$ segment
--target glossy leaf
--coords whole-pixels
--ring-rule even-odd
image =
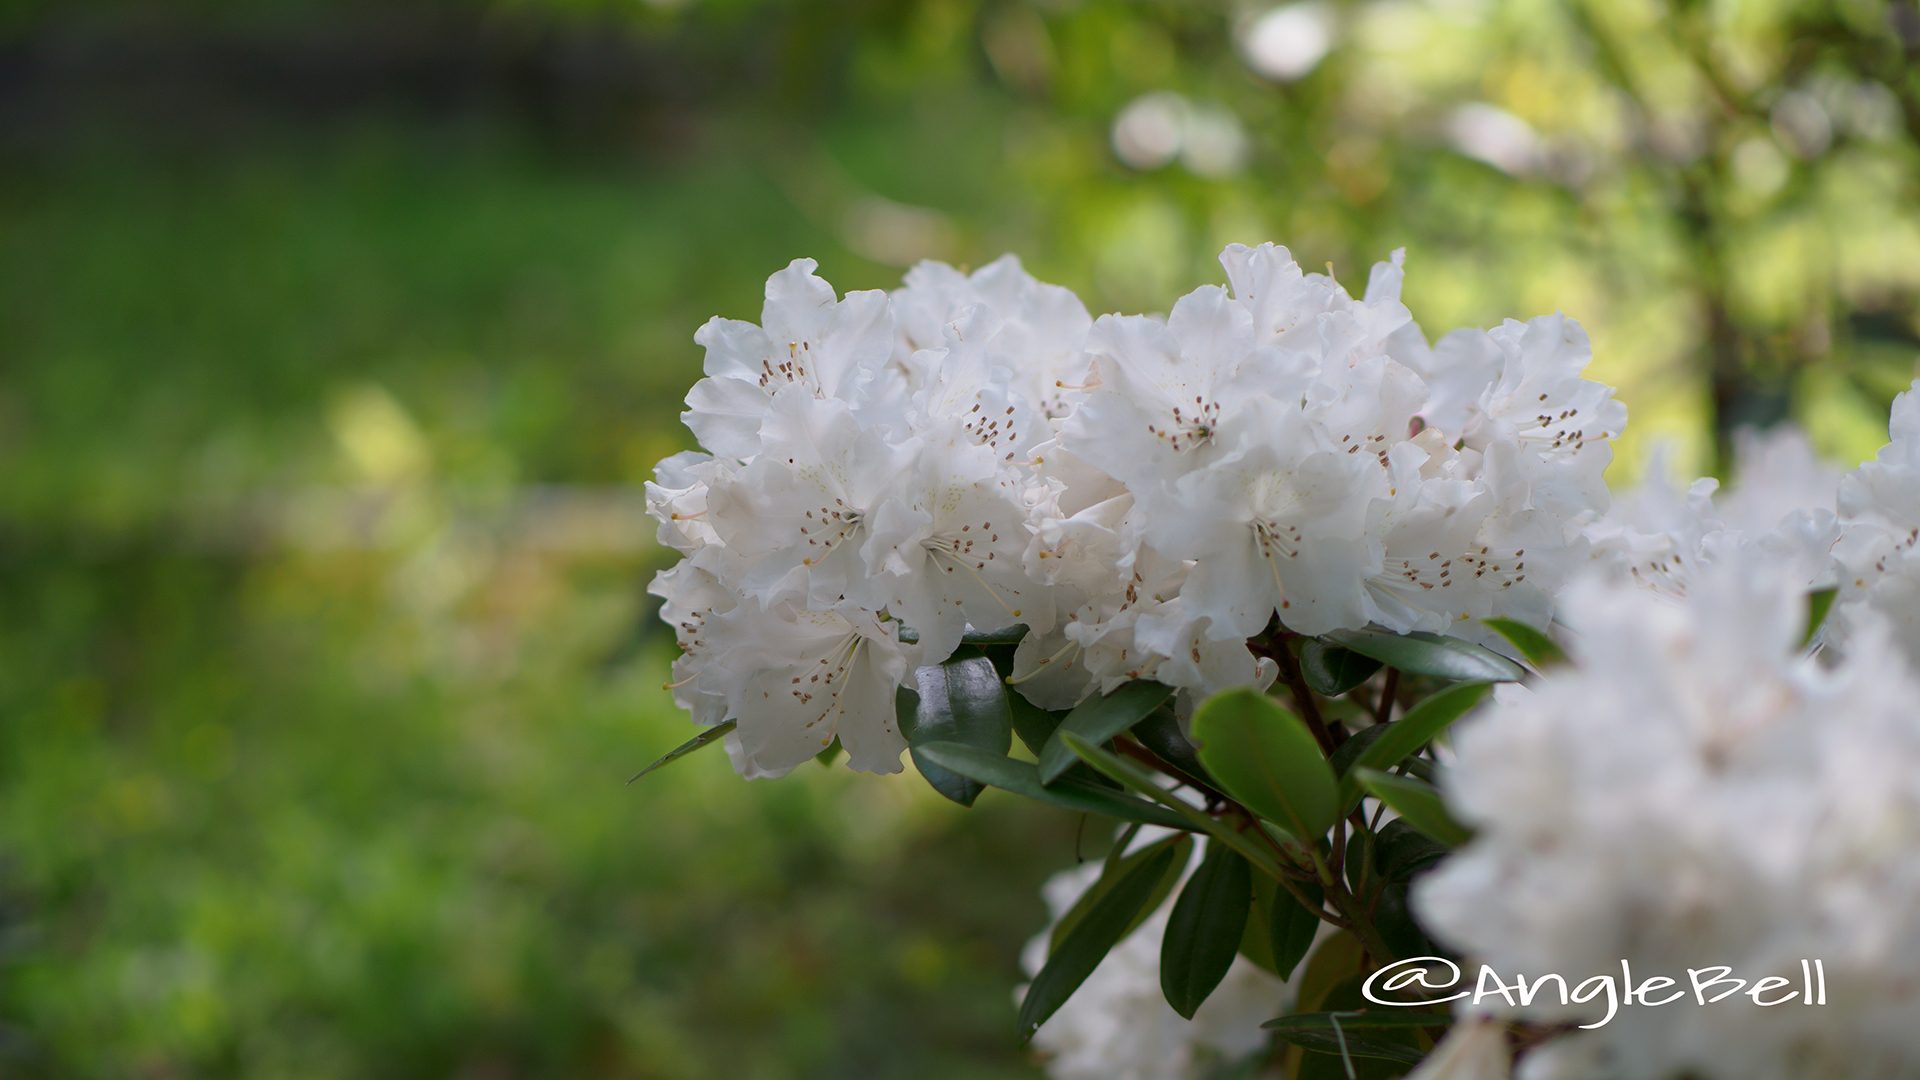
[[[1147,748],[1164,761],[1201,779],[1205,779],[1205,771],[1197,756],[1197,749],[1184,733],[1171,705],[1168,704],[1156,709],[1134,726],[1133,735]]]
[[[722,739],[737,726],[737,720],[730,719],[706,729],[654,761],[630,778],[626,783],[631,784],[647,775]]]
[[[915,766],[936,791],[961,805],[971,806],[983,788],[980,782],[941,767],[918,750],[921,745],[935,742],[967,745],[1003,757],[1011,747],[1011,721],[1006,689],[990,659],[973,655],[923,667],[915,673],[918,694],[900,694],[901,711],[899,718]],[[911,709],[907,708],[907,698],[913,697]]]
[[[1102,876],[1086,889],[1071,908],[1058,921],[1051,932],[1049,948],[1056,948],[1096,905],[1102,896],[1129,873],[1133,867],[1169,848],[1174,851],[1174,858],[1128,929],[1128,934],[1154,912],[1178,884],[1191,858],[1194,843],[1191,834],[1181,833],[1123,853],[1103,866]]]
[[[1023,998],[1018,1020],[1022,1041],[1029,1040],[1042,1024],[1059,1009],[1129,929],[1175,857],[1171,847],[1134,866],[1106,892],[1053,951]]]
[[[1160,972],[1162,991],[1171,1008],[1188,1020],[1227,974],[1236,954],[1252,904],[1251,869],[1245,859],[1223,845],[1210,845],[1204,859],[1181,891],[1168,918],[1160,955]]]
[[[1340,814],[1336,779],[1315,738],[1298,717],[1262,693],[1249,688],[1226,691],[1207,700],[1196,713],[1192,725],[1202,764],[1230,795],[1256,813],[1279,826],[1301,841],[1312,842],[1325,834]]]
[[[1478,704],[1487,694],[1491,684],[1473,683],[1449,687],[1417,704],[1399,720],[1376,728],[1382,733],[1371,738],[1340,777],[1341,804],[1343,811],[1349,811],[1360,802],[1361,794],[1355,773],[1364,768],[1385,772],[1414,754],[1441,734],[1454,722]]]
[[[1544,669],[1553,665],[1565,662],[1567,658],[1563,650],[1544,632],[1518,620],[1497,617],[1483,620],[1483,624],[1497,632],[1516,648],[1537,669]]]
[[[1277,888],[1271,911],[1268,931],[1276,974],[1284,980],[1291,978],[1294,970],[1312,947],[1323,921],[1319,911],[1306,908],[1285,888]],[[1318,907],[1323,898],[1323,891],[1319,882],[1298,882],[1299,890]]]
[[[1071,734],[1093,745],[1100,745],[1125,732],[1165,702],[1173,692],[1171,687],[1151,681],[1137,681],[1123,685],[1110,694],[1083,702],[1067,715],[1039,755],[1039,773],[1043,782],[1051,783],[1065,773],[1076,761],[1076,756],[1062,741],[1062,735]]]
[[[1160,786],[1153,774],[1118,756],[1067,733],[1063,740],[1079,757],[1100,772],[1117,781],[1127,788],[1154,800],[1181,816],[1190,830],[1202,832],[1238,852],[1269,876],[1278,877],[1281,872],[1273,854],[1233,827],[1196,808]]]
[[[1375,837],[1374,866],[1386,882],[1395,883],[1408,881],[1445,857],[1449,849],[1412,826],[1404,819],[1396,818],[1381,827]]]
[[[930,763],[977,782],[1070,810],[1187,831],[1194,827],[1191,821],[1168,809],[1110,788],[1069,777],[1050,785],[1042,785],[1033,765],[966,745],[951,743],[926,743],[917,749]]]
[[[1470,839],[1470,832],[1447,811],[1436,788],[1422,781],[1367,769],[1357,769],[1356,778],[1361,788],[1391,808],[1412,826],[1437,841],[1450,847],[1458,846]]]
[[[1323,696],[1333,697],[1345,694],[1378,672],[1383,666],[1380,661],[1351,650],[1319,640],[1310,640],[1302,646],[1299,656],[1302,673],[1310,689]]]
[[[1337,630],[1323,639],[1407,672],[1454,681],[1518,681],[1526,672],[1518,664],[1485,648],[1460,639],[1421,632],[1399,635],[1380,630]]]

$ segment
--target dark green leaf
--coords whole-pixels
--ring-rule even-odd
[[[1056,948],[1098,903],[1103,896],[1137,866],[1148,859],[1157,857],[1163,849],[1174,849],[1174,858],[1128,928],[1128,934],[1155,911],[1176,886],[1191,858],[1193,843],[1191,834],[1181,833],[1149,844],[1135,851],[1125,852],[1105,865],[1101,877],[1085,890],[1075,903],[1056,924],[1051,932],[1049,950]]]
[[[1379,799],[1415,828],[1448,847],[1458,846],[1470,839],[1470,832],[1450,815],[1434,787],[1422,781],[1366,769],[1355,771],[1358,783],[1365,792]]]
[[[1410,710],[1398,721],[1369,730],[1381,730],[1381,734],[1371,738],[1340,778],[1341,805],[1343,812],[1349,812],[1360,802],[1361,794],[1355,775],[1361,768],[1386,772],[1432,741],[1483,699],[1490,688],[1489,683],[1471,683],[1450,687],[1424,700]]]
[[[1020,740],[1035,756],[1039,755],[1064,718],[1065,714],[1048,711],[1026,699],[1017,686],[1009,685],[1007,695],[1013,729]],[[1097,786],[1117,788],[1118,784],[1080,762],[1065,775]],[[988,653],[1004,683],[1012,676],[1013,650],[995,649]]]
[[[1436,955],[1439,951],[1415,918],[1409,899],[1409,886],[1405,883],[1393,883],[1381,890],[1373,907],[1372,916],[1375,929],[1390,950],[1398,956],[1415,957]]]
[[[912,760],[928,783],[948,799],[970,807],[983,788],[979,782],[946,769],[927,759],[917,747],[929,743],[958,743],[1003,757],[1011,747],[1011,723],[1007,691],[990,659],[974,655],[920,668],[916,673],[918,692],[910,709],[907,704],[908,693],[899,694],[901,726],[909,744]]]
[[[1807,597],[1807,619],[1802,641],[1803,647],[1811,643],[1823,625],[1837,595],[1837,588],[1828,587],[1810,592]]]
[[[1351,733],[1346,740],[1336,747],[1329,757],[1329,764],[1337,776],[1344,776],[1350,771],[1362,752],[1375,741],[1386,734],[1391,726],[1376,723]]]
[[[1169,848],[1130,868],[1127,874],[1108,891],[1052,953],[1028,988],[1019,1011],[1019,1030],[1025,1042],[1074,992],[1127,931],[1175,857],[1173,849]]]
[[[1187,829],[1204,833],[1241,854],[1267,875],[1277,877],[1281,872],[1273,854],[1231,826],[1194,807],[1159,785],[1153,774],[1129,761],[1067,733],[1063,740],[1077,756],[1097,770],[1131,790],[1152,799],[1176,813],[1185,820]]]
[[[1546,633],[1527,624],[1512,619],[1495,617],[1483,620],[1483,624],[1499,633],[1518,650],[1538,670],[1566,661],[1565,653]]]
[[[1093,745],[1098,746],[1127,731],[1172,696],[1172,687],[1149,681],[1136,681],[1124,685],[1109,694],[1083,702],[1069,713],[1039,755],[1039,773],[1043,782],[1050,783],[1064,774],[1076,761],[1076,755],[1060,741],[1063,734],[1071,734]]]
[[[1516,663],[1491,651],[1460,639],[1421,632],[1398,635],[1379,629],[1337,631],[1325,636],[1327,640],[1407,672],[1455,681],[1518,681],[1526,672]]]
[[[1336,780],[1313,735],[1299,718],[1267,696],[1249,688],[1220,693],[1203,703],[1192,720],[1201,762],[1227,793],[1258,814],[1288,831],[1294,838],[1310,843],[1323,836],[1339,816]]]
[[[656,760],[631,777],[627,783],[632,784],[647,775],[720,740],[737,726],[737,720],[730,719],[706,729]]]
[[[1358,1080],[1384,1080],[1405,1075],[1405,1066],[1424,1057],[1418,1038],[1421,1027],[1447,1025],[1446,1017],[1413,1009],[1410,1013],[1422,1013],[1430,1024],[1411,1024],[1390,1019],[1397,1010],[1377,1007],[1363,996],[1362,989],[1367,976],[1356,972],[1332,987],[1323,997],[1316,1020],[1270,1028],[1278,1040],[1309,1048],[1301,1061],[1300,1076],[1309,1080],[1352,1077]],[[1371,1027],[1365,1022],[1379,1018]]]
[[[1133,735],[1145,746],[1164,761],[1201,779],[1205,779],[1205,771],[1198,758],[1196,748],[1184,733],[1170,704],[1165,704],[1155,710],[1133,727]]]
[[[1170,914],[1162,943],[1160,972],[1162,991],[1169,1005],[1184,1018],[1190,1019],[1227,973],[1236,954],[1252,902],[1251,869],[1243,858],[1223,845],[1210,845],[1206,857],[1182,890]]]
[[[1374,863],[1384,880],[1391,882],[1405,882],[1447,856],[1448,848],[1416,829],[1404,819],[1397,818],[1383,825],[1376,835]]]
[[[1185,831],[1195,827],[1189,820],[1169,810],[1109,788],[1067,777],[1050,786],[1040,784],[1035,766],[973,747],[950,743],[926,743],[916,749],[931,763],[974,781],[1068,809]]]
[[[1362,683],[1382,668],[1382,663],[1374,658],[1318,640],[1310,640],[1302,646],[1299,657],[1302,673],[1310,689],[1319,694],[1330,697],[1343,695]]]
[[[1282,980],[1291,978],[1295,968],[1310,950],[1319,932],[1322,920],[1318,907],[1323,898],[1323,890],[1318,882],[1301,882],[1297,885],[1307,899],[1314,902],[1316,910],[1309,910],[1285,888],[1278,888],[1275,893],[1269,926],[1269,933],[1276,972]]]

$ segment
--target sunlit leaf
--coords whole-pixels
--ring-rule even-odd
[[[1160,786],[1151,772],[1068,733],[1063,740],[1082,760],[1127,788],[1152,799],[1178,814],[1185,820],[1189,829],[1202,832],[1238,852],[1269,876],[1278,877],[1281,873],[1275,855],[1238,829],[1198,809]]]
[[[1832,607],[1837,595],[1837,588],[1828,587],[1811,591],[1807,596],[1807,614],[1806,625],[1802,640],[1802,645],[1811,644],[1823,625]]]
[[[1536,669],[1543,669],[1566,661],[1566,654],[1546,633],[1527,624],[1513,619],[1496,617],[1482,620],[1483,624],[1499,633],[1519,651]]]
[[[1230,795],[1256,813],[1288,831],[1295,838],[1309,843],[1324,835],[1340,815],[1336,779],[1312,734],[1298,717],[1267,696],[1248,687],[1219,693],[1203,703],[1195,715],[1192,726],[1202,764]]]

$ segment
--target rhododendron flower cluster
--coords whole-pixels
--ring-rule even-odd
[[[839,740],[855,769],[896,772],[906,742],[893,713],[894,691],[914,668],[947,659],[969,629],[1026,628],[1013,680],[1030,702],[1055,710],[1142,677],[1176,686],[1186,704],[1229,686],[1267,686],[1277,673],[1246,646],[1273,622],[1302,635],[1368,627],[1485,636],[1473,620],[1501,614],[1545,622],[1555,589],[1588,557],[1584,529],[1608,509],[1603,473],[1626,414],[1607,387],[1581,378],[1591,352],[1579,324],[1557,315],[1427,340],[1400,301],[1401,256],[1376,266],[1361,298],[1272,245],[1223,251],[1226,280],[1176,299],[1167,315],[1089,315],[1069,290],[1035,281],[1009,256],[968,275],[939,263],[918,266],[896,293],[837,293],[802,259],[770,278],[759,325],[717,318],[699,331],[707,375],[690,392],[684,420],[706,450],[668,459],[647,491],[663,540],[686,556],[653,585],[685,651],[675,668],[678,700],[703,724],[737,721],[727,746],[744,775],[778,776]]]

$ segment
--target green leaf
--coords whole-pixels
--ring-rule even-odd
[[[1218,693],[1199,707],[1192,724],[1201,762],[1229,794],[1259,815],[1287,830],[1296,839],[1310,844],[1324,835],[1340,815],[1337,782],[1313,735],[1298,717],[1260,692],[1245,688]]]
[[[1361,970],[1366,950],[1350,930],[1342,930],[1319,941],[1311,950],[1297,981],[1297,1005],[1304,1009],[1318,1009],[1335,989]]]
[[[1566,661],[1566,654],[1545,632],[1513,619],[1497,617],[1482,620],[1483,624],[1499,633],[1518,650],[1537,669],[1543,669]]]
[[[831,767],[837,760],[843,749],[842,745],[837,735],[824,750],[815,755],[814,760],[823,767]]]
[[[1807,597],[1807,615],[1806,626],[1801,643],[1803,647],[1812,643],[1830,611],[1837,595],[1837,590],[1834,586],[1811,591]]]
[[[1381,734],[1371,738],[1339,778],[1342,812],[1349,812],[1360,802],[1361,794],[1356,774],[1361,768],[1386,772],[1432,741],[1485,697],[1491,683],[1469,683],[1450,687],[1424,700],[1410,710],[1398,721],[1369,730],[1381,730]]]
[[[1368,656],[1318,640],[1310,640],[1302,646],[1299,657],[1302,673],[1310,689],[1323,696],[1334,697],[1345,694],[1365,681],[1382,668],[1381,662]]]
[[[1404,819],[1398,818],[1382,826],[1376,834],[1374,860],[1375,866],[1385,881],[1392,883],[1404,882],[1435,864],[1448,854],[1448,848],[1416,829]]]
[[[729,719],[705,729],[638,772],[627,781],[629,785],[649,774],[675,762],[721,739],[737,727],[737,720]]]
[[[1019,1014],[1019,1029],[1023,1041],[1028,1040],[1086,979],[1114,945],[1122,939],[1175,857],[1172,847],[1160,850],[1154,857],[1131,867],[1123,878],[1107,891],[1052,953],[1027,990]]]
[[[1196,748],[1181,729],[1178,719],[1170,705],[1162,705],[1133,727],[1133,735],[1146,747],[1164,761],[1201,779],[1205,779],[1205,771],[1198,758]]]
[[[1403,882],[1390,884],[1379,891],[1371,913],[1374,927],[1389,950],[1398,956],[1415,957],[1436,955],[1438,949],[1418,922],[1411,907],[1409,885]]]
[[[1128,929],[1128,934],[1154,912],[1177,885],[1191,857],[1193,842],[1191,834],[1181,833],[1145,846],[1135,851],[1124,853],[1104,866],[1102,876],[1083,892],[1072,908],[1057,922],[1050,936],[1049,949],[1057,948],[1115,884],[1124,879],[1134,866],[1158,855],[1162,849],[1173,848],[1175,857]]]
[[[1391,725],[1375,723],[1351,733],[1346,740],[1334,749],[1328,760],[1331,767],[1337,776],[1345,777],[1361,754],[1374,742],[1386,734]]]
[[[1322,920],[1319,910],[1309,910],[1283,887],[1275,892],[1269,926],[1269,935],[1276,974],[1283,980],[1291,978],[1294,970],[1311,948],[1319,931]],[[1298,882],[1299,890],[1317,906],[1323,899],[1323,890],[1319,882]]]
[[[1261,1026],[1273,1032],[1282,1041],[1338,1057],[1343,1051],[1350,1057],[1392,1061],[1407,1064],[1417,1063],[1423,1056],[1415,1045],[1380,1036],[1388,1032],[1403,1038],[1412,1031],[1444,1029],[1450,1025],[1450,1017],[1421,1010],[1395,1008],[1304,1013],[1269,1020]]]
[[[1334,631],[1324,639],[1406,672],[1454,681],[1518,681],[1526,672],[1516,663],[1491,651],[1460,639],[1421,632],[1397,635],[1380,629]]]
[[[1039,773],[1043,782],[1051,783],[1065,773],[1075,762],[1075,754],[1062,743],[1062,735],[1071,734],[1097,746],[1128,730],[1169,698],[1173,692],[1171,687],[1151,681],[1137,681],[1123,685],[1110,694],[1083,702],[1069,713],[1039,754]]]
[[[1367,1000],[1362,991],[1367,976],[1356,972],[1328,989],[1317,1009],[1326,1016],[1324,1025],[1305,1023],[1272,1029],[1277,1040],[1311,1048],[1302,1055],[1298,1076],[1303,1080],[1391,1080],[1405,1075],[1405,1066],[1423,1058],[1418,1026],[1388,1021],[1376,1026],[1348,1027],[1349,1017],[1359,1022],[1388,1011]]]
[[[916,767],[938,793],[964,806],[971,806],[982,789],[981,783],[929,761],[917,747],[932,742],[957,743],[1003,757],[1011,747],[1011,721],[1006,689],[989,658],[974,655],[924,667],[916,671],[917,695],[899,694],[900,722]],[[909,696],[916,698],[909,710],[906,703]]]
[[[1095,769],[1129,789],[1152,799],[1186,819],[1186,828],[1203,833],[1238,852],[1269,876],[1277,878],[1282,874],[1274,855],[1241,832],[1194,807],[1158,785],[1155,775],[1130,762],[1067,733],[1062,739],[1073,752]]]
[[[1035,766],[973,747],[954,743],[925,743],[916,750],[932,764],[977,782],[1077,812],[1094,813],[1123,820],[1182,830],[1193,830],[1193,824],[1181,815],[1111,788],[1068,777],[1050,786],[1040,784]]]
[[[1252,903],[1251,869],[1245,859],[1223,845],[1211,845],[1203,861],[1182,890],[1170,914],[1162,943],[1160,974],[1164,997],[1177,1013],[1189,1020],[1225,976],[1236,954]]]
[[[1470,839],[1471,833],[1450,815],[1436,789],[1426,782],[1368,769],[1357,769],[1356,778],[1361,788],[1391,808],[1412,826],[1433,839],[1450,847],[1458,846]]]

